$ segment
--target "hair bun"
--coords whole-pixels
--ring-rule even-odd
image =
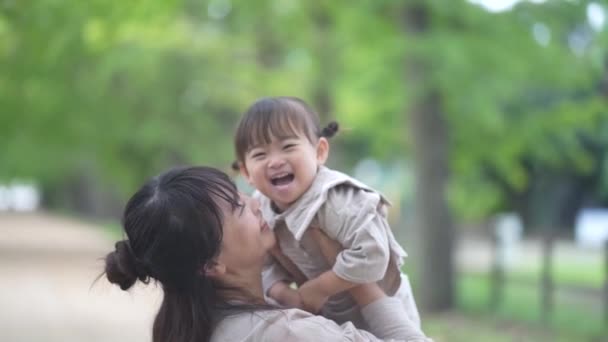
[[[115,251],[108,254],[105,259],[105,271],[107,279],[112,283],[119,285],[122,290],[127,290],[132,287],[135,282],[139,279],[146,282],[147,277],[138,265],[131,251],[127,240],[122,240],[115,243]]]
[[[336,121],[332,121],[322,130],[321,135],[323,137],[330,138],[334,136],[338,131],[339,130],[339,126],[337,122]]]

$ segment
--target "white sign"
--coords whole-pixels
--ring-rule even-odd
[[[601,248],[608,239],[608,209],[596,208],[593,209],[589,208],[580,211],[576,219],[575,236],[576,243],[582,247],[595,248]]]
[[[497,240],[497,244],[498,262],[505,267],[511,267],[516,261],[519,254],[519,247],[523,232],[523,224],[519,215],[515,213],[504,213],[496,216],[495,225],[495,232]]]
[[[14,183],[7,186],[0,185],[0,211],[5,211],[12,210],[20,212],[26,212],[38,209],[40,202],[40,192],[36,187],[30,184],[20,183]]]

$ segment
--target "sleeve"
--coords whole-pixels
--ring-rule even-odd
[[[392,297],[386,297],[362,307],[361,312],[369,327],[369,331],[380,338],[391,339],[404,339],[408,341],[430,341],[418,327],[415,323],[410,320],[405,310],[401,301]]]
[[[289,274],[272,256],[268,255],[263,266],[262,273],[262,284],[265,297],[269,298],[268,293],[269,289],[278,281],[285,281],[289,283],[293,282],[292,278]]]
[[[390,260],[390,252],[388,230],[388,224],[379,209],[381,201],[380,195],[351,187],[332,189],[328,195],[328,199],[325,205],[319,210],[319,220],[321,228],[329,237],[339,242],[344,248],[338,255],[333,270],[340,278],[356,283],[369,283],[381,280],[384,276]]]
[[[301,342],[308,341],[339,341],[362,342],[397,341],[426,342],[431,340],[425,338],[423,334],[416,334],[406,329],[393,329],[388,333],[384,334],[386,338],[375,336],[367,331],[358,329],[350,322],[339,325],[333,321],[298,309],[285,310],[278,311],[272,314],[273,317],[267,317],[264,321],[264,327],[258,327],[263,334],[264,340],[271,341],[288,341]],[[370,314],[374,314],[386,307],[386,303],[382,302],[369,310]],[[399,320],[392,320],[397,325]],[[385,324],[383,327],[391,326]]]

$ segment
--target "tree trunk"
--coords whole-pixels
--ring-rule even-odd
[[[315,79],[313,83],[312,94],[313,107],[318,111],[322,126],[328,123],[335,115],[333,112],[333,100],[331,94],[331,87],[333,80],[333,75],[335,68],[335,52],[333,48],[331,34],[333,27],[332,18],[328,9],[317,4],[311,7],[312,20],[314,24],[316,32],[314,40],[313,51],[318,66]]]
[[[415,197],[414,201],[415,217],[414,240],[418,242],[413,247],[417,289],[415,295],[421,310],[433,312],[449,309],[454,305],[454,274],[452,260],[454,235],[451,215],[446,198],[446,190],[448,183],[449,153],[448,127],[442,109],[442,96],[430,82],[430,73],[431,67],[422,56],[411,55],[406,57],[406,82],[414,88],[415,95],[409,111],[409,123],[412,140],[412,150],[415,163]],[[424,3],[406,5],[403,18],[406,37],[425,34],[428,30],[429,16],[428,9]]]

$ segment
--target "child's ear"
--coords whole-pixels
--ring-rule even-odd
[[[329,149],[330,149],[328,141],[325,137],[321,137],[318,142],[316,150],[317,154],[317,162],[319,165],[323,165],[326,161],[328,157],[329,153]]]
[[[244,163],[243,162],[239,162],[239,171],[242,177],[244,177],[249,184],[252,184],[252,179],[251,181],[250,175]]]

